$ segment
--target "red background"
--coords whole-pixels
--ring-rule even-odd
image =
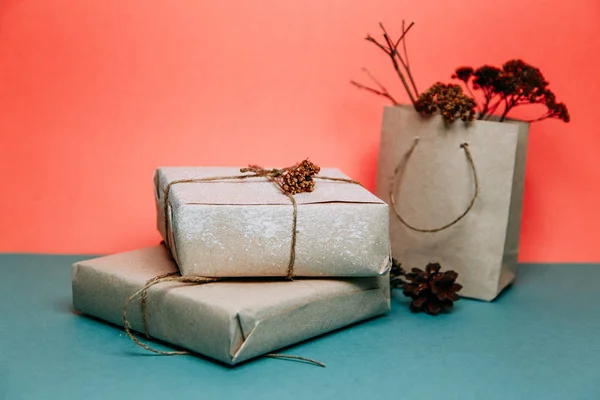
[[[407,99],[384,54],[363,39],[366,33],[377,35],[380,20],[397,36],[402,18],[417,22],[407,39],[412,67],[421,90],[438,80],[447,80],[457,65],[498,64],[515,57],[540,67],[560,100],[569,106],[573,121],[568,125],[555,120],[536,124],[531,129],[520,259],[524,261],[600,261],[599,231],[600,177],[597,158],[600,142],[597,125],[600,3],[595,0],[414,1],[300,0],[127,0],[3,0],[0,4],[0,229],[0,252],[107,253],[157,243],[151,175],[158,165],[242,165],[253,163],[285,166],[308,156],[320,165],[338,167],[373,189],[383,100],[350,86],[350,78],[366,82],[360,67],[368,67],[399,99]]]

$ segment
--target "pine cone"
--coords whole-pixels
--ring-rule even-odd
[[[312,177],[320,172],[320,167],[312,163],[307,159],[298,164],[285,173],[282,179],[281,186],[284,191],[289,194],[295,194],[305,192],[311,192],[314,190],[315,182]]]
[[[436,315],[443,311],[449,311],[453,306],[453,302],[459,300],[460,296],[456,293],[462,289],[462,285],[455,282],[458,274],[454,271],[439,272],[441,267],[439,263],[429,263],[424,271],[414,267],[411,272],[406,274],[406,281],[403,286],[403,294],[413,299],[410,305],[411,311],[416,312],[423,311],[431,315]]]

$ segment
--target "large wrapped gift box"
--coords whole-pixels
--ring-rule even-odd
[[[163,167],[156,171],[155,180],[158,228],[170,249],[183,275],[198,275],[216,277],[275,277],[287,275],[292,241],[293,207],[289,198],[268,178],[260,177],[246,179],[203,182],[180,182],[184,180],[240,175],[240,168],[216,167]],[[386,274],[390,266],[389,211],[387,204],[358,184],[316,179],[315,191],[308,193],[301,193],[294,196],[297,203],[297,218],[294,275],[299,277],[356,276],[374,276]],[[337,169],[323,169],[318,176],[349,178]],[[168,199],[165,209],[165,193],[169,185]]]
[[[277,280],[264,281],[250,280],[228,280],[198,285],[171,282],[158,284],[148,289],[146,313],[148,330],[151,336],[229,364],[235,364],[304,340],[386,312],[390,306],[389,276],[341,279],[298,279],[293,281]],[[73,301],[75,309],[115,324],[122,325],[123,308],[127,298],[144,287],[146,282],[157,276],[178,271],[164,246],[155,246],[139,250],[79,262],[73,265]],[[133,329],[142,332],[143,328],[140,302],[129,304],[127,315]]]

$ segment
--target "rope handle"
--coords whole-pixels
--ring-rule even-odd
[[[479,194],[479,183],[477,171],[468,143],[462,143],[460,146],[464,151],[472,172],[474,180],[474,193],[465,211],[452,221],[438,228],[428,229],[416,227],[407,222],[401,215],[396,206],[396,196],[394,195],[398,190],[398,183],[404,172],[407,164],[411,156],[419,142],[419,138],[417,136],[412,146],[399,163],[395,169],[393,178],[390,187],[389,196],[392,210],[401,223],[408,228],[414,231],[424,233],[433,233],[442,231],[456,224],[464,218],[472,209]]]

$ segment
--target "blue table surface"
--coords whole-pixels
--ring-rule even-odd
[[[391,313],[285,349],[286,353],[317,359],[326,363],[327,369],[292,361],[262,358],[232,368],[195,356],[156,356],[138,347],[125,336],[120,328],[74,313],[71,304],[70,264],[90,256],[0,255],[0,399],[119,399],[123,398],[282,399],[382,399],[600,399],[600,265],[521,265],[517,283],[491,303],[463,299],[451,314],[433,317],[422,314],[411,314],[401,293],[394,293]]]

